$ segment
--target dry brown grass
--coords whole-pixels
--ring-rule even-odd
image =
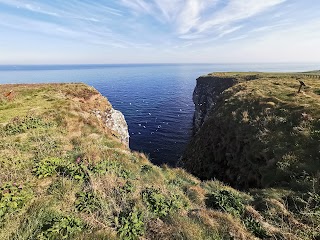
[[[191,217],[195,218],[203,224],[209,229],[217,229],[220,234],[220,236],[230,237],[234,239],[244,240],[245,239],[256,239],[255,237],[246,230],[239,220],[235,218],[231,215],[216,211],[200,209],[191,213]]]
[[[135,236],[140,239],[254,239],[252,234],[243,223],[243,216],[233,216],[225,211],[217,211],[207,208],[206,203],[207,194],[226,190],[239,197],[246,204],[254,200],[252,196],[240,192],[217,181],[201,181],[181,168],[161,167],[151,164],[145,154],[132,151],[122,144],[115,134],[103,126],[103,122],[92,113],[92,109],[106,110],[112,106],[93,89],[81,84],[58,84],[38,85],[10,85],[0,86],[2,92],[13,90],[15,97],[9,100],[0,96],[0,123],[2,127],[26,116],[34,116],[41,119],[40,125],[22,132],[7,134],[0,130],[0,187],[7,182],[16,184],[31,192],[27,201],[17,210],[7,214],[3,223],[0,218],[0,239],[37,239],[39,231],[46,231],[42,228],[53,215],[72,217],[82,222],[81,231],[75,235],[66,236],[70,239],[119,239],[119,229],[123,230],[118,218],[125,212],[142,212],[142,220],[125,214],[127,226],[134,229],[136,221],[143,221],[145,233]],[[257,209],[255,204],[245,209],[270,232],[276,228],[284,232],[283,236],[300,236],[295,232],[287,230],[289,225],[300,227],[293,220],[300,220],[286,209],[272,211],[278,205],[270,202],[269,214],[281,213],[283,225],[279,226],[273,218],[269,218]],[[33,170],[43,159],[57,159],[62,162],[52,174],[38,178]],[[161,216],[159,212],[147,206],[147,200],[142,198],[142,192],[148,188],[156,192],[154,202],[167,211]],[[94,171],[92,167],[102,163],[110,163],[107,168]],[[81,200],[82,205],[90,210],[82,211],[75,203]],[[90,193],[90,198],[80,199],[79,194],[84,194]],[[48,166],[43,166],[45,172],[50,170]],[[252,121],[251,115],[248,115],[248,122]],[[239,113],[235,112],[237,118]]]

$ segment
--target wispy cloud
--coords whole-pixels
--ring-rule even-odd
[[[151,13],[152,13],[152,5],[148,3],[143,0],[121,0],[122,4],[127,7],[132,9],[138,12]]]
[[[242,35],[240,35],[236,37],[231,38],[227,41],[234,41],[244,39],[248,37],[248,35],[246,34]]]
[[[200,19],[201,6],[201,2],[200,1],[196,1],[188,0],[183,7],[181,12],[178,16],[177,21],[177,32],[180,34],[184,34],[190,32],[198,23]]]
[[[227,1],[221,0],[121,0],[117,3],[109,4],[105,2],[92,2],[71,0],[67,2],[58,2],[58,4],[51,4],[47,2],[41,1],[0,0],[1,4],[57,18],[57,21],[63,19],[64,24],[73,31],[83,31],[86,27],[84,23],[79,23],[75,20],[90,22],[86,25],[95,25],[95,28],[101,28],[97,31],[106,31],[105,25],[110,28],[116,23],[116,18],[122,26],[130,28],[128,23],[132,22],[134,27],[140,27],[133,21],[140,16],[147,16],[160,22],[163,26],[167,26],[172,30],[171,34],[175,35],[178,39],[184,39],[188,40],[203,39],[209,37],[213,39],[221,38],[240,29],[239,22],[264,12],[269,9],[286,1],[287,0],[270,0],[266,1],[246,0],[229,0]],[[134,15],[128,16],[128,9]]]
[[[33,1],[27,0],[23,1],[19,0],[0,0],[0,3],[10,6],[31,11],[37,13],[59,17],[85,19],[90,20],[96,18],[90,17],[86,17],[98,13],[102,13],[105,15],[111,14],[112,15],[122,16],[122,12],[120,10],[110,7],[105,4],[101,4],[94,2],[88,3],[84,1],[80,2],[75,0],[69,0],[68,2],[62,1],[61,2],[57,1],[56,4],[49,4],[44,1]]]
[[[175,21],[180,10],[184,3],[184,0],[157,0],[156,2],[155,0],[156,9],[157,7],[160,11],[160,15],[162,15],[163,20],[167,22],[173,22]]]
[[[200,32],[204,31],[212,27],[219,25],[228,25],[241,20],[249,18],[269,9],[270,8],[279,4],[285,2],[285,0],[270,0],[266,1],[246,0],[231,0],[226,7],[215,13],[209,20],[202,23],[198,28]]]
[[[223,48],[228,45],[245,44],[250,48],[256,42],[260,43],[275,36],[285,39],[289,36],[301,35],[308,36],[320,41],[319,33],[311,27],[319,18],[320,4],[312,0],[269,0],[265,1],[259,0],[101,0],[97,1],[83,0],[58,0],[54,1],[44,0],[0,0],[0,22],[2,38],[10,38],[9,33],[14,32],[22,38],[27,35],[36,42],[38,37],[46,37],[51,43],[53,38],[57,40],[81,43],[87,47],[100,47],[104,49],[113,49],[121,51],[135,52],[133,56],[150,51],[156,56],[157,52],[170,52],[174,54],[180,52],[196,52],[201,49],[206,52]],[[307,42],[312,40],[300,38],[300,41]],[[271,42],[276,44],[276,40]],[[293,41],[289,41],[291,46]]]
[[[248,0],[227,0],[229,1],[215,0],[210,1],[206,0],[170,0],[120,0],[123,5],[139,14],[144,14],[149,15],[173,25],[178,36],[183,39],[195,39],[205,37],[209,35],[223,36],[226,31],[219,32],[219,29],[225,28],[234,29],[234,25],[238,22],[260,14],[268,10],[273,7],[285,2],[287,0],[270,0],[266,1]]]
[[[225,30],[218,35],[219,39],[220,38],[224,36],[234,32],[242,28],[244,26],[234,26],[236,27],[232,27]]]
[[[208,16],[204,16],[203,19],[198,20],[196,25],[193,26],[193,31],[188,31],[184,34],[191,34],[198,35],[205,32],[205,36],[208,36],[208,33],[214,33],[220,35],[224,33],[219,33],[219,29],[231,26],[231,30],[233,25],[239,22],[259,14],[267,10],[272,7],[278,5],[286,0],[255,1],[257,0],[230,0],[227,5],[221,8],[217,9],[211,14]]]
[[[118,27],[114,23],[117,19],[123,17],[123,12],[119,9],[108,6],[108,4],[81,2],[73,0],[66,2],[62,2],[56,5],[38,1],[34,1],[4,0],[0,0],[0,4],[17,9],[21,14],[0,13],[0,25],[13,29],[18,29],[23,31],[34,32],[41,34],[50,35],[64,39],[76,40],[94,44],[123,48],[130,47],[134,47],[134,42],[125,41],[125,37],[116,31],[113,30]],[[38,15],[23,14],[27,12],[31,12]]]

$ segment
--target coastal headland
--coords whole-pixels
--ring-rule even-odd
[[[194,97],[195,104],[194,135],[181,161],[185,169],[153,165],[143,153],[131,151],[128,146],[129,140],[128,128],[123,115],[112,107],[108,100],[93,88],[84,84],[38,84],[0,85],[0,239],[319,239],[320,225],[319,167],[320,111],[320,81],[318,72],[303,73],[216,73],[201,77],[197,81]],[[306,83],[298,94],[299,80]]]

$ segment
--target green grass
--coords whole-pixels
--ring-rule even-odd
[[[303,73],[219,73],[210,75],[203,80],[207,82],[222,81],[227,78],[235,78],[234,86],[224,91],[221,95],[215,107],[210,114],[202,129],[194,139],[187,151],[185,161],[188,165],[190,159],[190,170],[202,178],[216,177],[240,188],[278,186],[289,187],[298,190],[311,189],[314,179],[319,183],[320,155],[320,137],[319,133],[320,125],[320,96],[314,92],[320,88],[320,79],[316,72]],[[297,93],[299,85],[298,79],[303,80],[306,85],[301,93]],[[210,143],[212,148],[209,151],[202,149]],[[192,159],[199,159],[198,164],[193,164]]]
[[[254,239],[254,235],[273,234],[285,238],[289,234],[307,239],[316,235],[317,228],[312,228],[317,222],[316,215],[303,229],[303,234],[297,230],[292,233],[289,224],[280,224],[279,220],[283,216],[281,211],[278,215],[263,207],[269,202],[282,201],[283,207],[299,220],[303,221],[309,212],[318,207],[318,195],[300,196],[302,213],[286,208],[285,201],[299,201],[288,193],[282,195],[269,192],[253,192],[249,195],[231,188],[218,181],[201,181],[181,168],[159,167],[152,164],[144,154],[131,151],[108,129],[104,127],[102,121],[92,114],[92,110],[104,111],[111,108],[111,104],[95,90],[83,84],[41,84],[39,85],[0,85],[0,239],[182,239]],[[259,212],[263,219],[255,215],[251,216],[249,210]],[[13,90],[13,95],[9,98],[2,95]],[[295,158],[288,155],[284,160],[289,161]],[[281,167],[286,168],[289,164],[284,162]],[[266,224],[275,227],[265,229]]]

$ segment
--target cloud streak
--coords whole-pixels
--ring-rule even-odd
[[[220,32],[219,30],[225,28],[233,29],[235,24],[240,21],[242,21],[260,14],[282,3],[286,2],[286,0],[271,0],[267,1],[245,0],[230,0],[226,1],[218,0],[214,0],[210,1],[206,0],[148,0],[122,0],[121,3],[126,7],[132,10],[137,14],[154,16],[161,21],[174,26],[174,31],[179,38],[186,39],[193,39],[202,38],[215,35],[218,36],[223,36],[224,30]]]
[[[144,27],[137,23],[139,19],[146,16],[159,22],[161,28],[166,27],[170,29],[169,35],[176,37],[175,41],[179,41],[179,39],[194,40],[207,38],[218,39],[235,32],[241,28],[239,22],[260,14],[269,9],[287,1],[285,0],[270,0],[266,1],[246,0],[229,0],[227,1],[221,0],[121,0],[108,5],[106,1],[92,2],[71,0],[67,2],[58,0],[56,5],[49,2],[39,1],[0,0],[0,4],[46,16],[53,18],[54,23],[63,21],[63,28],[67,28],[71,31],[76,32],[81,32],[94,26],[96,32],[100,32],[97,36],[106,35],[102,32],[110,33],[111,29],[118,37],[122,34],[116,29],[115,24],[128,32],[132,32],[132,28],[138,28],[143,29]],[[38,17],[34,19],[26,19],[32,24],[36,21],[40,21]],[[147,32],[148,24],[144,23]],[[86,33],[93,33],[89,29]],[[96,42],[102,42],[98,38]]]
[[[119,33],[111,28],[116,28],[114,23],[117,19],[121,18],[123,13],[121,10],[110,7],[107,4],[82,2],[71,0],[67,2],[62,1],[57,5],[41,2],[43,1],[29,1],[7,0],[0,0],[0,4],[14,9],[21,14],[0,13],[0,25],[4,26],[10,29],[15,29],[30,32],[37,33],[64,39],[83,41],[87,43],[123,48],[130,47],[134,47],[134,43],[129,42]],[[33,12],[33,15],[28,14]]]
[[[71,0],[67,1],[61,0],[52,1],[46,0],[0,0],[0,30],[2,36],[10,46],[10,33],[15,32],[22,40],[25,35],[39,44],[48,44],[56,40],[65,41],[67,46],[71,41],[89,48],[113,49],[114,52],[126,50],[136,56],[142,52],[158,55],[159,51],[171,54],[188,52],[192,55],[199,50],[206,52],[221,49],[228,45],[238,49],[241,44],[246,44],[250,46],[257,42],[261,42],[267,39],[275,39],[271,36],[280,36],[285,40],[289,36],[300,34],[304,36],[311,36],[317,40],[306,39],[301,41],[315,43],[320,38],[308,24],[319,21],[318,13],[320,9],[320,4],[311,0],[270,0],[266,1],[252,0],[99,0],[95,1],[85,0]],[[49,42],[39,42],[38,37],[45,37]]]

